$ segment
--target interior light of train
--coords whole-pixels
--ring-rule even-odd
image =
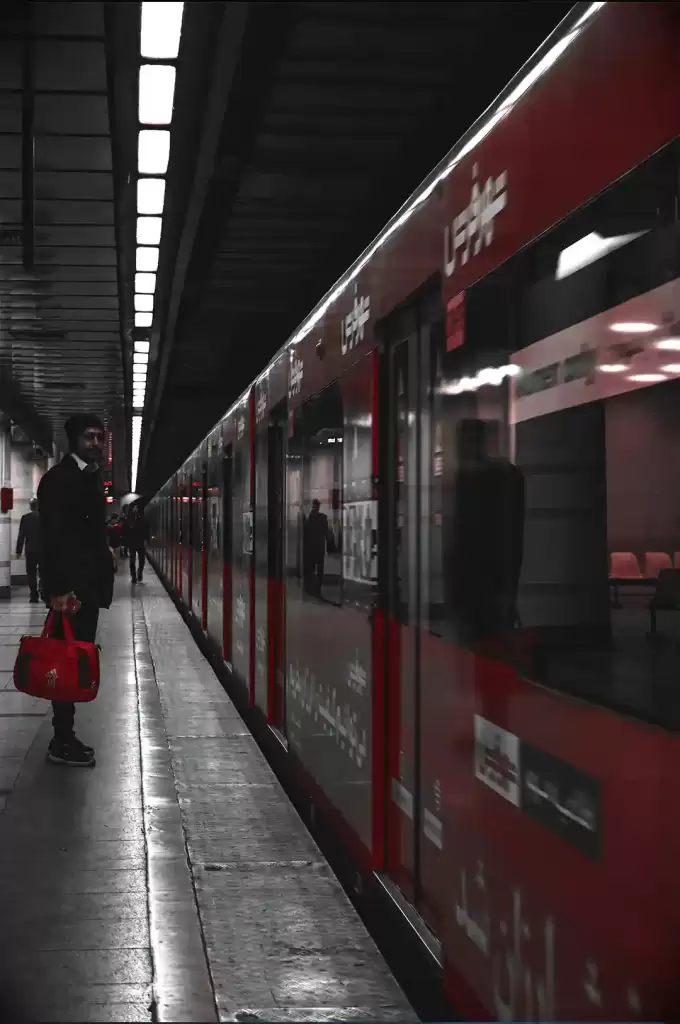
[[[166,129],[143,129],[139,131],[138,142],[138,173],[143,174],[165,174],[168,168],[170,147],[170,131]]]
[[[156,246],[160,243],[162,224],[162,218],[154,216],[142,216],[137,218],[137,229],[136,238],[138,245],[145,245]]]
[[[140,214],[162,214],[163,210],[165,194],[165,180],[162,178],[143,178],[138,180],[137,185],[137,212]]]
[[[145,353],[149,353],[150,349],[150,343],[147,341],[136,341],[134,344],[134,351],[139,352]]]
[[[680,351],[680,338],[668,338],[657,341],[655,344],[655,348],[665,351],[674,351],[672,352]]]
[[[145,293],[152,294],[155,292],[156,282],[156,273],[135,273],[135,291],[138,293]]]
[[[661,367],[662,372],[670,374],[680,374],[680,363],[673,363]]]
[[[667,379],[666,375],[662,373],[643,373],[629,376],[628,379],[633,382],[640,383],[655,383],[663,381]]]
[[[512,363],[498,367],[490,367],[480,370],[474,377],[466,376],[457,381],[443,383],[439,390],[442,394],[451,395],[456,395],[471,391],[475,391],[484,386],[499,386],[505,379],[518,376],[521,372],[520,368]]]
[[[156,272],[158,268],[159,256],[159,247],[138,246],[136,250],[136,270],[142,272]]]
[[[149,125],[169,125],[172,119],[176,73],[175,67],[170,65],[141,65],[139,79],[139,92],[138,117],[140,124]]]
[[[618,373],[625,372],[629,367],[625,364],[600,364],[597,368],[600,372],[613,374]]]
[[[140,328],[151,327],[153,320],[153,314],[146,312],[135,312],[135,327]]]
[[[562,250],[559,257],[555,276],[557,280],[561,280],[597,261],[612,252],[628,244],[647,232],[637,232],[618,236],[604,237],[596,232],[592,232],[576,242]]]
[[[609,329],[614,332],[628,334],[637,334],[650,333],[658,329],[658,325],[650,322],[642,321],[636,322],[617,322],[610,325]]]
[[[140,51],[142,57],[154,59],[174,59],[178,56],[180,42],[184,4],[180,2],[142,2],[141,7],[141,28]]]
[[[134,299],[134,307],[136,312],[153,312],[154,300],[153,295],[145,294],[135,294]]]
[[[304,339],[316,326],[345,291],[356,279],[364,268],[395,233],[399,231],[437,188],[465,158],[478,146],[548,70],[554,65],[580,34],[592,17],[603,7],[605,3],[592,3],[567,35],[555,43],[533,67],[521,77],[508,93],[498,98],[484,120],[480,119],[454,149],[449,160],[434,172],[387,225],[365,252],[322,300],[289,340],[286,347],[290,348]]]

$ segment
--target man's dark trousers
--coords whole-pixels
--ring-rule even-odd
[[[95,643],[100,609],[96,607],[84,606],[77,613],[69,617],[75,639],[88,642]],[[51,703],[53,708],[53,717],[52,721],[55,739],[61,742],[67,742],[73,738],[74,732],[75,704],[71,702],[55,702]],[[63,629],[59,621],[54,634],[58,637],[63,637]]]
[[[37,598],[39,592],[38,583],[39,554],[26,551],[25,557],[26,571],[29,585],[30,593],[32,599]]]
[[[131,577],[134,580],[142,576],[145,566],[146,560],[144,547],[143,545],[139,547],[130,546],[130,554],[129,552]],[[139,566],[137,570],[137,561]]]

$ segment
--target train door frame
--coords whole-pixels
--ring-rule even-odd
[[[286,451],[288,416],[287,403],[285,399],[272,409],[267,430],[268,470],[268,491],[267,506],[268,528],[268,668],[268,721],[281,735],[285,734],[286,679],[285,660],[285,519]]]
[[[423,838],[422,761],[422,645],[428,584],[423,583],[430,564],[429,531],[424,528],[424,519],[431,511],[425,485],[431,453],[426,417],[433,380],[430,334],[434,310],[441,311],[440,284],[432,281],[381,324],[381,350],[382,354],[380,434],[378,440],[381,471],[380,498],[382,505],[379,522],[382,538],[379,563],[380,601],[386,615],[385,664],[386,691],[385,696],[385,745],[386,779],[384,795],[385,825],[385,861],[387,877],[417,909],[422,901],[421,847]],[[406,558],[406,622],[403,618],[399,588],[400,530],[398,502],[400,485],[406,487],[404,499]],[[403,720],[408,721],[412,747],[411,764],[406,768],[407,753],[401,746]],[[406,414],[405,451],[399,452],[399,415]],[[398,811],[411,822],[410,833],[403,837]],[[411,691],[408,709],[403,709],[404,681]],[[404,865],[399,861],[404,844],[408,855]],[[403,394],[404,408],[399,410],[399,399]],[[403,642],[407,643],[407,657],[404,657]],[[409,785],[403,785],[404,774]]]

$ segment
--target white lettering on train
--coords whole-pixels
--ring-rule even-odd
[[[303,361],[293,354],[291,358],[289,376],[289,398],[300,393],[303,379],[304,371]]]
[[[445,227],[444,238],[444,270],[447,277],[452,276],[457,267],[459,257],[461,266],[467,264],[471,256],[478,255],[482,248],[490,245],[493,240],[495,218],[505,209],[508,199],[508,175],[506,170],[497,177],[489,177],[481,190],[478,181],[478,165],[474,164],[472,173],[473,181],[469,204]]]
[[[370,318],[370,296],[358,296],[358,287],[355,282],[353,306],[350,312],[342,321],[342,341],[341,346],[343,355],[355,347],[364,340],[365,328]]]

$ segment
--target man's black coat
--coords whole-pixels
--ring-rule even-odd
[[[110,608],[113,596],[114,569],[106,533],[106,503],[100,473],[80,469],[74,459],[68,456],[44,476],[38,490],[38,497],[41,532],[41,570],[43,586],[46,598],[74,593],[83,605],[96,608]]]

